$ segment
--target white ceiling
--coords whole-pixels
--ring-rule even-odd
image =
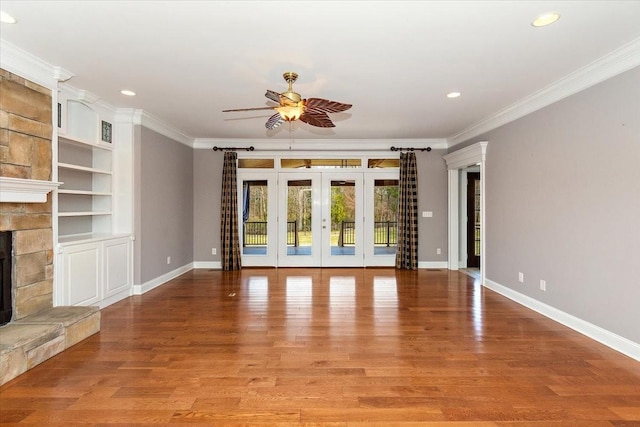
[[[267,106],[266,89],[282,92],[286,87],[281,73],[292,70],[300,74],[294,89],[305,98],[320,97],[353,104],[351,111],[331,115],[337,128],[321,129],[297,122],[293,127],[295,139],[410,139],[451,138],[619,48],[640,39],[640,1],[172,1],[1,1],[0,7],[19,21],[14,25],[1,24],[1,39],[75,75],[68,84],[91,92],[113,106],[140,109],[192,138],[288,139],[289,126],[268,131],[263,124],[272,112],[222,113],[222,109]],[[558,22],[542,29],[529,25],[536,15],[553,10],[562,14]],[[138,93],[132,98],[119,94],[125,87]],[[453,90],[462,92],[461,98],[448,99],[445,95]]]

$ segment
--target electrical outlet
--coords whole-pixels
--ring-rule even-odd
[[[439,256],[441,253],[441,248],[437,248],[436,252]]]
[[[524,274],[521,272],[519,272],[518,275],[518,280],[520,283],[524,283]]]
[[[167,258],[167,264],[170,264],[171,262],[171,258],[169,255]]]
[[[218,254],[217,253],[217,249],[216,248],[212,248],[211,250],[211,254],[214,255]]]
[[[545,291],[546,291],[546,281],[541,279],[540,282],[540,290]]]

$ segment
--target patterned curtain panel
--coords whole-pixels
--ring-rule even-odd
[[[400,153],[400,171],[399,190],[398,223],[397,249],[396,256],[396,268],[401,269],[416,270],[418,266],[418,229],[417,184],[417,176],[416,157],[414,152]]]
[[[224,155],[224,162],[222,176],[221,218],[221,245],[222,269],[227,271],[241,269],[241,257],[239,243],[238,214],[237,187],[237,152],[226,152]]]

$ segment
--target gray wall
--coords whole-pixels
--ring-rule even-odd
[[[447,152],[444,150],[434,150],[430,152],[416,152],[418,171],[419,211],[433,211],[433,218],[419,218],[419,262],[447,262],[447,176],[446,165],[442,157]],[[199,262],[220,261],[219,249],[220,241],[219,221],[220,217],[220,191],[222,175],[223,154],[212,150],[194,150],[194,261]],[[211,247],[218,248],[218,255],[211,255]],[[436,254],[436,248],[441,248],[441,255]]]
[[[194,184],[193,188],[194,210],[194,219],[193,242],[194,261],[205,262],[220,261],[220,209],[222,174],[224,154],[218,151],[197,149],[193,151]],[[217,255],[211,255],[211,248],[217,248]]]
[[[134,195],[136,212],[136,235],[134,259],[136,274],[134,278],[137,284],[142,284],[193,262],[193,181],[193,150],[189,147],[144,127],[136,126],[134,143],[136,191]],[[167,257],[171,257],[171,263],[167,265]]]
[[[486,166],[486,274],[489,279],[640,344],[640,280],[637,271],[640,261],[640,68],[636,68],[475,139],[489,141]],[[539,279],[546,280],[547,292],[539,290]],[[518,282],[518,272],[524,272],[524,284]]]
[[[416,158],[418,170],[418,210],[419,214],[418,227],[418,262],[447,262],[448,243],[448,177],[445,160],[441,157],[446,154],[446,150],[433,150],[429,152],[416,152]],[[433,218],[423,218],[420,214],[424,211],[433,211]],[[437,248],[441,248],[441,254],[437,254]]]

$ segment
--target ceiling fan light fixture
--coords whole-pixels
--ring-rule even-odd
[[[287,105],[276,107],[275,109],[285,121],[293,121],[298,120],[304,111],[303,105],[296,105]]]
[[[542,14],[537,17],[532,21],[531,25],[534,27],[541,27],[549,25],[555,22],[560,18],[560,14],[557,12],[549,12]]]

